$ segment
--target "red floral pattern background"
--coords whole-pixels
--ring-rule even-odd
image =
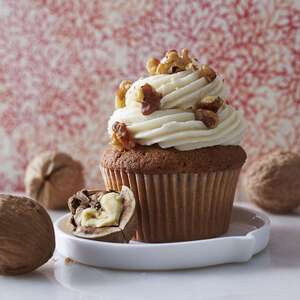
[[[99,185],[101,179],[98,170],[98,163],[101,150],[108,141],[106,134],[106,122],[114,107],[113,94],[121,79],[134,79],[145,73],[145,61],[150,56],[160,56],[164,50],[187,48],[203,62],[207,62],[224,75],[231,92],[231,102],[244,111],[250,125],[243,143],[248,153],[250,162],[265,153],[278,147],[300,150],[300,5],[298,1],[260,0],[199,1],[127,0],[112,1],[72,0],[1,0],[0,6],[0,190],[23,191],[23,177],[27,163],[37,154],[47,149],[59,149],[67,152],[83,162],[89,187]]]

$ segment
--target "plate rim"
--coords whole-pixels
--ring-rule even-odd
[[[71,214],[69,213],[65,214],[56,220],[54,223],[55,234],[60,235],[67,239],[77,241],[75,242],[93,245],[97,245],[103,247],[108,247],[128,249],[129,248],[134,249],[155,248],[181,246],[185,246],[190,245],[197,244],[205,242],[211,242],[220,241],[224,239],[235,238],[241,239],[242,238],[249,238],[256,233],[264,230],[268,227],[270,227],[271,222],[268,216],[261,212],[254,209],[245,207],[238,205],[234,205],[232,209],[236,209],[248,212],[254,214],[263,220],[264,224],[260,227],[250,231],[246,234],[234,236],[223,236],[207,239],[187,241],[176,242],[160,243],[115,243],[99,241],[91,240],[77,237],[67,233],[62,230],[59,226],[60,222]]]

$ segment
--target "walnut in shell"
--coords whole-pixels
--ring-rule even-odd
[[[67,201],[69,197],[84,187],[83,167],[80,163],[74,160],[67,154],[59,152],[51,151],[42,153],[35,158],[27,167],[25,178],[25,188],[28,195],[39,202],[45,207],[51,209],[61,209],[67,207]]]
[[[121,192],[107,191],[91,191],[83,190],[77,193],[69,199],[68,203],[71,214],[71,223],[74,227],[73,234],[78,237],[101,241],[121,243],[128,243],[135,233],[137,226],[136,203],[133,193],[128,187],[123,186]]]
[[[244,182],[246,192],[248,195],[249,199],[262,208],[273,213],[286,213],[290,212],[299,206],[300,206],[300,156],[294,153],[287,151],[276,151],[269,154],[252,164],[247,171]]]
[[[28,198],[8,195],[0,194],[0,238],[1,242],[0,251],[0,274],[7,275],[16,275],[26,273],[32,271],[47,262],[53,254],[55,247],[55,241],[53,225],[49,216],[45,209],[37,202]]]

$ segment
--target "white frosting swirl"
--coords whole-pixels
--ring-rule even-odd
[[[227,92],[222,78],[218,75],[212,83],[207,83],[206,78],[199,78],[198,72],[189,70],[171,74],[157,75],[137,80],[126,93],[126,107],[116,110],[109,120],[108,130],[110,135],[112,135],[112,124],[117,121],[125,123],[128,129],[132,134],[136,142],[142,145],[152,145],[157,143],[163,148],[174,147],[179,150],[191,150],[210,146],[221,145],[238,145],[241,141],[246,126],[245,121],[241,113],[230,106],[225,104],[218,112],[219,119],[219,123],[217,127],[213,129],[208,129],[201,121],[195,120],[195,116],[193,110],[199,101],[206,96],[211,95],[219,96],[226,99]],[[136,96],[137,88],[141,86],[147,82],[163,95],[161,102],[160,110],[156,111],[149,115],[143,115],[141,111],[141,104],[136,101]]]

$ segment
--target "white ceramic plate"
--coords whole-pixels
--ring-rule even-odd
[[[192,268],[202,267],[227,263],[242,262],[248,261],[251,257],[264,249],[267,245],[269,240],[270,226],[270,221],[267,216],[251,209],[235,206],[233,210],[232,218],[229,230],[226,235],[218,238],[185,242],[152,244],[132,242],[128,244],[111,243],[95,241],[78,238],[72,235],[70,226],[67,226],[69,215],[62,216],[55,224],[56,240],[58,252],[63,255],[81,263],[97,267],[102,267],[116,269],[139,270],[158,270]]]

